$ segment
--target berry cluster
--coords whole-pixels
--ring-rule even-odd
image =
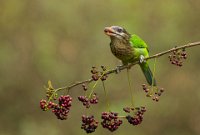
[[[72,98],[68,95],[64,96],[60,96],[58,100],[59,100],[59,105],[55,106],[52,111],[57,117],[59,119],[63,120],[67,119],[67,116],[69,112],[71,106],[72,100]]]
[[[92,96],[92,98],[90,98],[90,103],[93,104],[97,104],[98,102],[98,98],[96,93],[95,92]]]
[[[56,100],[57,98],[57,94],[54,94],[54,88],[53,90],[51,89],[47,89],[46,94],[47,99],[48,98],[52,97],[52,99]]]
[[[68,95],[64,96],[60,96],[58,100],[59,102],[58,104],[54,103],[50,101],[51,102],[47,102],[47,101],[42,99],[40,102],[40,108],[45,111],[48,109],[52,109],[52,112],[56,115],[58,119],[64,120],[67,119],[68,114],[71,106],[72,100],[72,98]]]
[[[87,134],[88,133],[91,133],[95,131],[95,130],[98,126],[98,121],[95,120],[93,114],[92,116],[88,116],[82,115],[82,123],[81,128],[85,130]]]
[[[55,103],[51,102],[51,101],[47,103],[47,101],[43,99],[40,101],[40,107],[43,111],[47,111],[48,109],[52,109],[56,107],[58,105]]]
[[[118,127],[122,124],[122,120],[119,120],[118,117],[118,113],[112,112],[102,112],[102,116],[100,117],[104,120],[101,122],[101,126],[102,124],[103,128],[107,128],[108,130],[112,132],[118,129]]]
[[[91,74],[92,72],[92,79],[95,81],[97,81],[99,78],[100,77],[99,72],[96,67],[92,67]]]
[[[90,104],[97,104],[98,102],[98,98],[96,93],[95,92],[89,100],[86,96],[79,96],[78,99],[80,101],[84,104],[82,105],[85,106],[87,108],[91,107],[90,106]]]
[[[159,102],[157,101],[159,101],[159,97],[161,96],[164,91],[164,89],[162,88],[147,86],[146,84],[142,84],[143,91],[148,94],[146,94],[147,97],[151,97],[153,101]]]
[[[99,80],[99,78],[103,81],[105,81],[107,79],[108,75],[106,74],[103,75],[103,72],[99,72],[96,67],[92,67],[91,74],[92,72],[92,79],[95,81]],[[102,70],[105,72],[106,71],[106,67],[105,66],[101,66]]]
[[[184,61],[187,57],[187,55],[185,49],[181,50],[179,50],[173,51],[174,52],[170,55],[169,56],[169,57],[171,64],[181,67],[183,64],[183,59]]]
[[[85,106],[87,108],[91,107],[90,106],[89,99],[85,96],[80,96],[79,95],[78,100],[82,102],[83,106]]]
[[[108,75],[106,74],[103,75],[103,72],[105,72],[107,69],[105,66],[102,65],[101,68],[102,68],[103,72],[101,72],[101,75],[102,77],[101,78],[102,81],[105,81],[108,78]],[[102,75],[103,75],[103,76]]]
[[[40,101],[40,108],[44,111],[48,110],[47,109],[47,101],[43,99]]]
[[[48,109],[51,109],[57,106],[57,104],[53,102],[50,101],[47,106]]]
[[[143,120],[143,116],[146,111],[146,108],[145,107],[141,107],[131,108],[127,107],[122,109],[127,113],[129,113],[133,112],[133,116],[129,115],[126,116],[126,118],[130,124],[135,125],[141,124],[141,123]]]

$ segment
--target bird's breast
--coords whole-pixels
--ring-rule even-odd
[[[113,54],[114,55],[119,59],[123,61],[129,61],[127,60],[132,59],[133,55],[134,57],[133,52],[133,47],[132,49],[130,45],[128,45],[121,43],[112,43],[111,41],[110,45],[111,51]]]

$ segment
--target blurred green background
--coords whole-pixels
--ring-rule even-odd
[[[103,65],[112,68],[119,64],[119,61],[111,54],[109,46],[109,38],[105,36],[103,30],[105,26],[118,25],[125,27],[131,33],[136,33],[141,37],[149,44],[150,54],[154,54],[163,50],[168,49],[176,45],[180,45],[200,40],[200,0],[167,0],[163,1],[159,0],[150,1],[144,0],[103,0],[99,1],[93,0],[78,0],[74,1],[66,0],[0,0],[0,7],[0,100],[0,135],[35,135],[39,134],[58,135],[71,135],[86,134],[80,129],[81,121],[81,115],[85,114],[85,110],[77,100],[77,96],[84,94],[81,87],[74,88],[70,93],[74,100],[68,120],[64,121],[57,120],[55,116],[50,112],[43,112],[39,107],[39,100],[45,97],[45,91],[43,87],[50,79],[53,83],[54,87],[59,87],[67,85],[75,81],[90,78],[90,67]],[[141,88],[141,84],[145,82],[144,76],[137,65],[131,69],[132,84],[134,88],[135,104],[139,106],[143,105],[147,107],[147,111],[144,117],[144,121],[141,125],[134,127],[126,122],[116,131],[111,134],[120,135],[160,135],[200,135],[200,90],[199,86],[200,78],[200,74],[199,70],[200,64],[200,47],[188,49],[188,58],[185,62],[182,68],[177,67],[170,64],[167,55],[158,59],[156,67],[156,78],[159,86],[164,87],[166,91],[158,103],[152,102],[152,100],[147,98]],[[123,116],[122,108],[126,106],[130,105],[126,72],[122,71],[120,74],[110,76],[106,83],[106,87],[108,92],[112,110],[118,112]],[[94,114],[100,120],[100,113],[106,110],[106,103],[101,84],[96,87],[96,91],[100,97],[99,104],[90,108],[89,114]],[[92,134],[109,134],[110,132],[99,125],[98,129]],[[151,67],[154,61],[150,61]]]

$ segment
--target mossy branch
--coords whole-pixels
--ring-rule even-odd
[[[145,60],[147,60],[157,58],[164,55],[172,52],[177,50],[184,49],[197,46],[200,46],[200,41],[197,42],[189,43],[188,44],[175,47],[172,48],[168,50],[160,52],[156,54],[144,59]],[[118,72],[128,68],[130,68],[135,65],[139,63],[139,61],[137,61],[128,65],[117,67],[110,70],[106,70],[108,71],[104,72],[104,75],[108,75],[114,73],[118,73]],[[76,82],[70,85],[66,86],[56,89],[55,89],[56,91],[65,90],[63,89],[69,90],[79,85],[86,83],[90,83],[94,81],[91,77],[90,79],[85,80]]]

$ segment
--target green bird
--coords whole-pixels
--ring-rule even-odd
[[[132,35],[128,33],[125,29],[119,26],[113,26],[109,27],[105,27],[104,31],[106,35],[108,35],[109,36],[111,40],[110,45],[111,51],[113,54],[115,56],[122,61],[123,65],[128,65],[126,64],[137,62],[135,61],[140,61],[140,63],[139,64],[142,70],[149,85],[151,85],[156,86],[156,82],[150,69],[147,61],[144,61],[144,58],[149,57],[149,52],[147,44],[138,36],[134,34]]]

